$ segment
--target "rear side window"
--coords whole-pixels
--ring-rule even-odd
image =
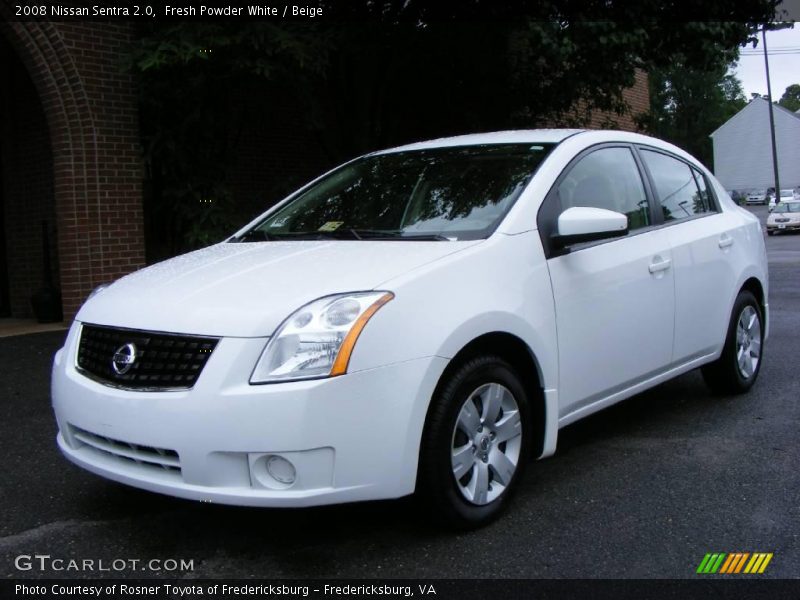
[[[716,212],[716,209],[710,195],[709,191],[707,187],[705,178],[701,172],[692,167],[691,169],[698,187],[701,202],[704,213]]]
[[[651,174],[665,222],[681,220],[715,211],[703,175],[683,161],[661,153],[642,149],[641,155]]]

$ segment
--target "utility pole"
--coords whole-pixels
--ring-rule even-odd
[[[780,188],[778,163],[773,108],[770,78],[766,34],[766,23],[762,28],[762,38],[763,42],[767,84],[767,97],[769,109],[769,116],[772,152],[775,187],[775,198],[776,204],[780,197]]]

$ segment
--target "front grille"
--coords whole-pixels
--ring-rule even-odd
[[[218,338],[200,337],[122,329],[83,324],[81,332],[77,360],[77,368],[88,376],[108,385],[140,390],[151,390],[188,389],[194,385],[217,344]],[[119,352],[122,360],[115,361],[115,357]],[[126,356],[130,364],[125,364]],[[115,371],[114,362],[118,365]]]
[[[154,468],[174,474],[181,475],[181,469],[179,456],[177,452],[173,450],[157,448],[120,441],[86,431],[77,427],[70,425],[73,438],[105,456],[136,464],[143,467]]]

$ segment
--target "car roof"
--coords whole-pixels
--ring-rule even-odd
[[[586,131],[582,129],[530,129],[526,130],[511,130],[487,133],[471,134],[440,138],[431,140],[414,143],[383,150],[373,153],[377,155],[387,153],[438,148],[492,144],[535,143],[558,143],[571,136]]]
[[[512,130],[454,136],[413,143],[377,151],[367,155],[377,155],[400,152],[441,148],[498,144],[558,144],[570,138],[585,138],[587,145],[607,142],[619,142],[644,144],[669,151],[695,162],[698,160],[679,148],[660,139],[633,132],[607,129],[546,129],[535,129]]]

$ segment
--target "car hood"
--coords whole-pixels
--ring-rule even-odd
[[[768,221],[774,221],[779,218],[783,218],[791,220],[796,220],[800,219],[800,213],[775,212],[771,212],[768,217]]]
[[[303,305],[320,297],[336,293],[371,290],[399,275],[474,245],[481,241],[458,242],[386,241],[283,241],[258,243],[223,243],[171,259],[128,275],[100,292],[83,305],[76,318],[81,322],[135,329],[216,336],[245,337],[269,336],[288,315]]]

